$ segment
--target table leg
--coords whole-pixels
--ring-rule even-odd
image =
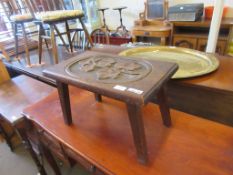
[[[157,96],[158,100],[158,102],[160,110],[164,125],[168,127],[171,126],[171,119],[170,112],[167,100],[167,97],[166,96],[164,87],[162,87],[159,92]]]
[[[59,168],[52,154],[49,149],[45,146],[44,145],[40,139],[39,143],[40,141],[39,145],[41,146],[43,154],[46,158],[46,159],[51,167],[52,167],[53,170],[56,175],[61,175],[60,169]]]
[[[147,148],[145,136],[144,126],[142,117],[141,106],[139,106],[135,104],[127,104],[127,109],[130,123],[132,131],[134,142],[136,149],[139,163],[146,164],[148,161]]]
[[[166,37],[161,37],[160,44],[161,46],[165,46],[166,44]]]
[[[33,149],[31,144],[29,140],[28,139],[25,129],[26,128],[17,128],[17,130],[22,139],[24,144],[26,148],[29,152],[32,157],[33,160],[36,165],[38,170],[40,174],[41,175],[47,175],[46,171],[45,171],[44,167],[39,160],[37,156],[37,155]]]
[[[65,123],[68,125],[72,124],[72,117],[71,112],[70,101],[68,85],[64,83],[57,81],[57,87],[60,100],[62,110]]]
[[[9,146],[11,151],[13,152],[14,151],[13,146],[11,141],[11,137],[9,136],[8,135],[3,126],[2,125],[2,121],[1,120],[3,119],[0,118],[0,130],[3,136],[6,141],[7,145]],[[3,116],[0,115],[1,118]]]
[[[102,102],[102,96],[99,94],[95,93],[94,96],[95,94],[95,98],[97,102]]]

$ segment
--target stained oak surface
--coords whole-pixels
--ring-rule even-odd
[[[52,93],[49,97],[25,109],[23,113],[27,114],[32,121],[38,124],[61,142],[108,174],[126,175],[152,175],[161,174],[166,175],[189,174],[193,175],[206,174],[223,174],[227,175],[233,173],[233,168],[232,164],[233,160],[233,128],[173,110],[171,112],[173,124],[172,128],[167,128],[161,124],[162,122],[158,107],[154,104],[149,103],[143,110],[143,117],[145,125],[146,137],[148,143],[149,163],[147,166],[142,165],[137,162],[129,123],[124,103],[104,97],[102,103],[96,102],[91,93],[70,86],[72,111],[73,117],[73,125],[69,126],[64,124],[58,96],[57,92]]]
[[[0,112],[4,117],[6,119],[10,122],[12,123],[20,117],[22,115],[20,115],[22,111],[25,107],[34,103],[44,98],[50,93],[56,89],[39,81],[38,81],[26,76],[22,75],[21,75],[6,82],[0,85]]]

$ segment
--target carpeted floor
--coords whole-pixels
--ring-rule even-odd
[[[11,152],[8,146],[7,146],[5,142],[0,142],[0,175],[38,175],[38,172],[36,167],[29,154],[23,147],[24,146],[18,146],[15,150],[15,152]],[[61,168],[62,175],[86,175],[90,174],[86,172],[81,166],[77,165],[72,168],[67,167],[63,165],[59,167]],[[54,175],[53,171],[51,169],[45,161],[45,168],[48,175]]]

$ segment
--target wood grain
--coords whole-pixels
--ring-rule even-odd
[[[103,103],[98,103],[93,98],[93,94],[76,88],[70,87],[72,111],[73,115],[73,125],[69,126],[64,124],[58,96],[56,92],[45,99],[24,110],[32,122],[39,124],[45,131],[49,133],[56,139],[70,149],[77,155],[82,157],[93,165],[107,174],[128,175],[154,175],[161,174],[166,175],[189,174],[193,175],[210,174],[227,175],[233,173],[233,169],[232,165],[233,159],[232,155],[233,153],[232,141],[233,135],[233,128],[173,110],[171,112],[171,116],[173,121],[173,125],[170,129],[161,125],[162,121],[159,113],[159,109],[156,105],[149,103],[143,110],[143,118],[145,126],[145,134],[148,142],[149,162],[147,166],[142,165],[137,162],[134,147],[124,103],[118,101],[103,97]]]

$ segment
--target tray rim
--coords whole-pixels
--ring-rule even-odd
[[[211,67],[210,67],[204,71],[204,70],[200,72],[194,74],[186,75],[179,75],[181,76],[176,75],[176,72],[173,76],[172,79],[180,79],[191,78],[205,75],[215,71],[216,70],[217,70],[220,64],[218,59],[214,54],[202,52],[200,51],[187,48],[178,47],[174,46],[148,46],[146,47],[142,47],[130,48],[123,51],[118,54],[119,56],[132,57],[134,57],[129,53],[131,52],[135,53],[140,52],[151,50],[169,50],[177,52],[188,53],[195,55],[199,57],[207,60],[211,63]],[[160,61],[162,61],[161,59]]]

